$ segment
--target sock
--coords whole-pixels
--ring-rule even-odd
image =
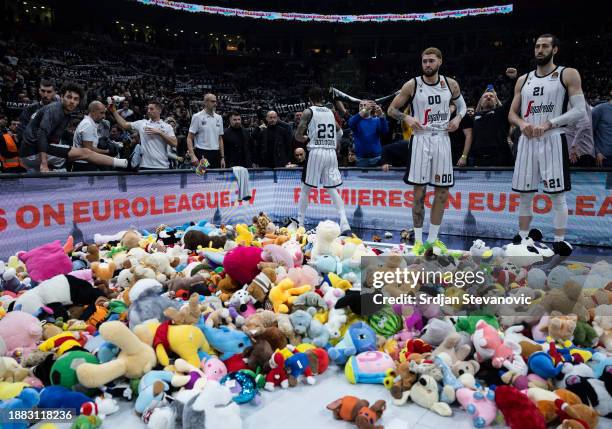
[[[559,242],[564,241],[564,235],[556,235],[555,233],[554,238],[554,242]]]
[[[340,227],[341,231],[345,231],[351,229],[347,219],[344,204],[336,188],[332,188],[327,190],[328,194],[329,194],[336,209],[340,216]]]
[[[523,239],[527,238],[529,231],[520,230],[519,233],[519,234],[521,238],[522,239]]]
[[[128,166],[128,161],[127,159],[123,159],[113,158],[113,167],[116,168],[127,168]]]
[[[302,184],[299,200],[298,205],[299,203],[298,225],[304,227],[306,209],[307,209],[309,202],[308,200],[309,196],[310,187],[304,184]]]
[[[423,242],[423,229],[422,227],[418,228],[415,227],[414,229],[415,239],[415,243],[418,242]]]
[[[440,225],[435,225],[431,223],[430,224],[429,229],[427,242],[432,243],[437,240],[438,236],[438,233]]]

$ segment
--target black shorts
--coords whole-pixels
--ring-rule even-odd
[[[46,153],[49,155],[54,156],[59,158],[68,159],[68,155],[70,151],[72,148],[72,146],[57,144],[50,144],[49,143],[48,148]]]

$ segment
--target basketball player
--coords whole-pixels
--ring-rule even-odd
[[[586,113],[586,102],[582,91],[580,74],[574,69],[555,65],[554,58],[558,51],[559,40],[553,35],[545,34],[536,39],[534,55],[537,68],[518,79],[509,115],[509,121],[520,129],[522,134],[519,139],[512,185],[513,190],[521,193],[519,209],[519,233],[514,240],[519,242],[529,236],[536,241],[542,240],[542,234],[537,230],[528,231],[534,214],[532,208],[534,195],[538,190],[538,184],[542,182],[544,192],[550,195],[553,205],[554,244],[553,249],[559,256],[570,256],[572,249],[571,245],[564,241],[568,218],[568,209],[565,192],[571,190],[568,149],[563,127],[577,123]]]
[[[403,181],[414,186],[414,203],[412,212],[415,240],[413,252],[420,255],[431,249],[435,254],[446,253],[446,247],[438,238],[438,234],[448,196],[448,188],[454,186],[453,166],[449,133],[458,129],[461,119],[465,116],[467,108],[458,84],[455,80],[439,74],[439,69],[442,64],[442,54],[439,49],[431,47],[424,50],[421,57],[423,75],[414,78],[405,83],[400,92],[393,100],[388,110],[389,115],[412,129],[413,133],[410,140],[410,165]],[[423,243],[424,202],[428,183],[435,188],[435,197],[430,215],[430,223],[427,241]],[[456,117],[450,121],[451,112],[450,107],[451,103],[457,107]],[[406,103],[410,103],[411,116],[400,110]]]
[[[304,226],[305,215],[309,201],[308,197],[310,188],[316,188],[321,184],[326,188],[340,217],[340,225],[341,235],[351,237],[352,233],[347,219],[343,202],[336,188],[341,185],[342,181],[337,160],[337,148],[342,136],[342,131],[335,119],[333,112],[328,108],[323,106],[323,91],[318,87],[313,87],[309,92],[309,98],[312,106],[306,109],[303,113],[295,133],[295,139],[301,143],[307,143],[308,157],[307,163],[302,172],[302,185],[299,200],[299,208],[298,223],[300,227]]]

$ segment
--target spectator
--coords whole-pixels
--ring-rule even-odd
[[[29,106],[22,111],[19,119],[20,125],[17,131],[18,140],[21,141],[23,137],[23,133],[34,114],[42,107],[49,104],[54,101],[58,101],[55,86],[52,81],[43,79],[40,82],[38,93],[40,101]]]
[[[586,102],[586,113],[583,118],[574,125],[566,127],[565,134],[569,152],[569,158],[571,166],[580,167],[593,167],[595,164],[595,153],[592,124],[592,107]]]
[[[255,133],[255,137],[257,142],[256,161],[256,165],[260,167],[269,168],[287,167],[291,162],[293,155],[293,137],[290,133],[289,127],[279,122],[277,113],[274,111],[269,111],[266,115],[266,121],[267,125],[263,125],[258,128]]]
[[[409,153],[409,142],[405,140],[401,140],[382,147],[382,171],[388,171],[390,167],[407,167],[410,160],[408,155]]]
[[[63,168],[66,160],[70,161],[83,160],[99,165],[118,168],[136,169],[140,162],[140,151],[134,151],[129,159],[117,159],[97,153],[85,148],[78,148],[59,144],[60,139],[68,126],[77,107],[83,96],[83,89],[73,84],[66,84],[63,90],[61,101],[51,103],[41,108],[30,121],[23,134],[23,140],[20,146],[20,154],[23,164],[30,170],[38,171],[42,173],[50,171],[49,164],[56,169]]]
[[[222,117],[214,111],[217,104],[217,97],[213,94],[206,94],[204,98],[204,109],[193,115],[187,138],[187,150],[193,164],[197,163],[201,158],[206,158],[210,164],[210,168],[225,168],[224,148],[223,135],[224,134]]]
[[[122,103],[122,108],[118,110],[118,112],[126,121],[130,121],[134,120],[134,112],[131,108],[130,110],[130,105],[128,100],[124,100]]]
[[[107,110],[105,105],[98,101],[92,101],[88,107],[88,115],[85,115],[77,127],[73,137],[73,146],[79,148],[85,148],[101,154],[109,154],[109,149],[98,149],[98,142],[102,125],[101,122],[104,118]],[[98,169],[96,165],[91,164],[84,160],[77,160],[72,165],[72,171],[97,171]]]
[[[293,160],[289,167],[296,167],[301,168],[305,167],[307,160],[306,155],[306,151],[301,147],[297,147],[299,148],[295,148]]]
[[[229,120],[229,127],[224,130],[223,136],[226,159],[226,166],[229,168],[236,166],[241,166],[247,168],[253,167],[251,152],[254,145],[252,137],[247,130],[242,127],[241,115],[236,112],[230,112],[228,116]]]
[[[494,166],[514,166],[514,158],[508,141],[508,137],[510,128],[508,118],[512,97],[510,97],[502,104],[492,86],[490,86],[482,95],[476,107],[473,124],[473,141],[471,150],[475,166],[481,167]],[[508,68],[505,75],[513,81],[517,78],[517,70],[513,68]]]
[[[20,126],[20,123],[18,119],[12,119],[10,123],[8,128],[8,132],[18,144],[17,132]]]
[[[599,167],[612,167],[612,88],[611,86],[609,93],[610,98],[608,102],[599,104],[592,109],[592,119],[595,149],[596,149],[596,165]]]
[[[140,163],[140,168],[148,170],[155,170],[168,169],[170,165],[169,160],[169,146],[177,146],[177,140],[171,126],[161,120],[162,105],[159,102],[153,101],[148,104],[147,109],[148,119],[144,119],[133,122],[127,122],[123,118],[116,110],[114,104],[110,104],[109,108],[120,127],[125,130],[133,130],[137,131],[139,135],[140,145],[135,147],[135,151],[139,146],[142,153],[142,160]]]
[[[388,123],[382,110],[375,102],[367,100],[362,100],[359,106],[359,113],[352,116],[349,120],[349,125],[353,133],[354,139],[354,148],[356,156],[356,166],[361,167],[372,167],[380,165],[382,152],[381,137],[389,131]]]

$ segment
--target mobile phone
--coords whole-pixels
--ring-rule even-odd
[[[488,92],[492,92],[494,91],[494,87],[493,84],[488,84],[487,87],[486,91]]]

